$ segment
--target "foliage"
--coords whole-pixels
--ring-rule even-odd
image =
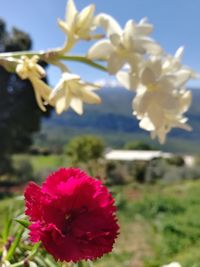
[[[192,249],[200,246],[200,222],[199,218],[200,204],[199,197],[200,187],[200,183],[194,182],[195,183],[188,182],[186,183],[170,185],[164,187],[156,186],[149,188],[142,198],[134,203],[127,203],[127,215],[131,216],[135,220],[137,220],[139,215],[141,220],[147,221],[151,226],[154,233],[154,239],[150,241],[151,246],[154,251],[154,256],[145,259],[145,266],[152,266],[156,267],[161,266],[165,263],[175,260],[183,264],[184,267],[188,266],[186,258],[190,259],[190,263],[194,264],[198,263],[198,257],[197,255],[192,259],[191,255],[188,255],[187,250],[189,246]]]
[[[125,183],[126,182],[127,174],[127,170],[125,165],[124,167],[124,164],[113,161],[109,161],[105,163],[105,171],[107,179],[107,181],[106,179],[107,184],[112,185],[121,185]]]
[[[27,225],[28,227],[27,221],[23,219],[19,215],[23,212],[22,208],[23,200],[22,198],[15,198],[11,200],[13,201],[6,202],[10,204],[4,212],[4,223],[1,234],[0,239],[1,244],[0,251],[1,262],[2,266],[29,266],[34,267],[38,266],[45,267],[50,267],[61,266],[60,264],[55,262],[52,257],[45,252],[40,246],[40,242],[34,245],[29,241],[28,236]]]
[[[0,140],[1,138],[0,147],[1,154],[0,159],[1,162],[0,167],[0,173],[10,170],[7,166],[6,160],[8,160],[11,153],[26,150],[30,145],[32,141],[31,137],[33,133],[39,130],[40,126],[40,120],[43,113],[38,109],[31,84],[27,80],[23,81],[15,74],[12,74],[5,70],[4,68],[0,67],[0,82],[1,86],[0,91]],[[1,52],[16,51],[29,50],[31,47],[31,40],[29,35],[15,28],[14,27],[11,33],[6,30],[6,25],[1,19],[0,24],[0,46]]]
[[[1,46],[3,52],[11,51],[14,53],[2,53],[0,60],[3,88],[0,96],[4,101],[2,107],[2,129],[0,128],[3,155],[7,161],[11,153],[24,151],[31,145],[31,134],[39,129],[40,113],[35,118],[32,112],[37,112],[33,102],[24,101],[23,92],[30,94],[32,100],[34,91],[37,104],[43,112],[48,104],[55,108],[56,113],[60,114],[71,107],[78,115],[83,115],[83,104],[100,104],[101,99],[94,91],[100,86],[81,80],[80,76],[73,74],[63,62],[65,60],[77,61],[86,64],[115,76],[127,89],[136,91],[132,103],[133,113],[140,122],[140,127],[150,132],[152,138],[158,138],[159,142],[163,144],[169,131],[176,126],[180,128],[190,130],[190,126],[184,123],[188,120],[183,115],[189,108],[191,101],[191,92],[186,90],[186,83],[192,78],[196,78],[196,73],[188,67],[181,64],[183,52],[183,47],[178,48],[174,56],[167,54],[155,40],[150,37],[153,27],[146,19],[142,19],[139,23],[129,20],[123,30],[114,18],[106,14],[94,15],[95,6],[91,5],[79,12],[73,0],[68,0],[65,21],[58,20],[58,24],[66,36],[66,41],[62,47],[44,51],[28,52],[19,52],[24,49],[30,49],[31,43],[29,37],[15,28],[10,36],[3,22],[1,26]],[[64,170],[62,168],[58,178],[54,177],[55,173],[42,185],[42,190],[34,183],[30,184],[25,194],[26,201],[26,214],[30,215],[32,237],[32,241],[42,241],[44,247],[58,259],[76,262],[80,259],[93,259],[102,255],[103,249],[99,246],[99,253],[93,255],[95,242],[90,248],[91,252],[87,249],[88,242],[92,244],[96,239],[106,247],[105,252],[111,251],[114,239],[110,239],[107,227],[117,235],[118,227],[116,223],[114,201],[108,192],[98,180],[83,175],[85,180],[99,185],[99,189],[91,194],[91,186],[85,186],[81,179],[74,174],[75,169],[71,169],[66,184]],[[131,219],[135,220],[134,230],[136,235],[135,228],[140,230],[145,237],[145,233],[141,227],[147,219],[150,225],[148,229],[151,233],[151,242],[142,236],[142,242],[155,249],[150,249],[151,259],[143,258],[146,266],[155,266],[163,264],[169,257],[176,256],[181,251],[194,243],[198,245],[199,229],[200,224],[196,223],[199,202],[195,197],[182,199],[184,203],[176,203],[176,198],[172,195],[164,197],[164,191],[158,187],[163,195],[148,196],[143,192],[143,200],[139,199],[141,192],[135,192],[136,205],[131,208],[132,201],[126,201],[120,196],[117,204],[121,210],[121,218],[128,221],[131,226]],[[2,233],[0,259],[4,266],[46,266],[45,258],[49,258],[42,249],[38,252],[40,244],[32,246],[28,240],[27,232],[21,225],[26,228],[28,224],[23,217],[15,220],[17,224],[11,232],[12,219],[8,213]],[[104,145],[100,139],[90,136],[85,136],[71,141],[66,149],[66,153],[74,165],[84,163],[90,170],[90,174],[94,174],[92,168],[103,155]],[[183,178],[184,164],[179,158],[171,162],[158,159],[136,165],[133,174],[134,179],[143,182],[157,182],[167,174],[166,169],[171,165],[171,170],[180,173]],[[53,90],[43,79],[47,73],[39,63],[40,59],[61,69],[61,78]],[[32,167],[29,161],[23,160],[17,162],[13,169],[18,177],[26,181],[28,176],[32,176]],[[78,42],[84,40],[97,40],[84,56],[70,55],[70,51]],[[86,247],[84,257],[78,257],[73,251],[73,235],[77,240],[77,252],[83,253],[83,247]],[[100,211],[97,215],[94,211],[93,225],[90,217],[95,209],[92,201],[97,202]],[[122,264],[123,254],[130,256],[129,250],[116,254],[117,260]],[[106,170],[112,178],[113,171],[118,172],[117,168],[107,165]],[[76,214],[78,210],[81,218],[85,217],[85,223],[81,220],[76,224],[72,223],[80,218]],[[72,251],[72,257],[67,257],[65,252],[60,257],[61,248],[68,253]],[[99,34],[97,27],[103,28],[105,35]],[[128,170],[125,165],[125,169],[120,169],[121,177]],[[106,221],[110,217],[116,228]],[[79,193],[80,186],[83,186],[82,199]],[[31,117],[23,116],[29,109]],[[83,204],[84,200],[88,200],[88,207]],[[110,125],[112,114],[106,122]],[[130,191],[126,194],[127,198],[131,198]],[[140,144],[135,147],[148,148]],[[71,242],[64,244],[70,236]],[[87,230],[91,223],[92,232]],[[39,254],[39,262],[32,261],[36,259]],[[19,127],[22,117],[23,127]],[[191,205],[193,209],[187,209],[187,205]],[[0,173],[4,172],[5,162]],[[128,70],[123,68],[128,63]],[[19,78],[26,81],[23,84]],[[23,104],[28,102],[28,108]],[[70,206],[67,200],[72,200]],[[50,265],[55,265],[50,259]],[[173,103],[169,108],[168,102]],[[106,248],[110,241],[109,249]],[[10,40],[10,46],[6,44]],[[103,65],[98,61],[104,61]]]
[[[170,165],[180,166],[184,166],[185,164],[184,158],[183,157],[179,155],[175,155],[175,156],[168,158],[167,161]]]
[[[124,148],[128,150],[153,150],[154,148],[149,144],[142,141],[131,141],[133,142],[129,142],[125,144]]]
[[[110,254],[94,263],[98,267],[114,266],[119,267],[138,266],[134,264],[137,258],[137,263],[146,267],[159,267],[166,263],[173,261],[179,261],[183,267],[199,266],[200,232],[200,203],[199,199],[200,187],[200,181],[186,181],[179,183],[149,185],[144,184],[140,185],[136,184],[120,186],[112,186],[111,188],[114,195],[117,200],[118,210],[118,215],[120,219],[121,231],[120,237],[112,254]],[[14,206],[16,216],[20,214],[20,202],[15,199],[9,199],[1,201],[0,206],[0,226],[1,230],[4,224],[6,211],[10,204]],[[37,263],[40,266],[59,266],[59,263],[55,263],[42,249],[40,252],[32,261]],[[22,242],[18,250],[17,257],[22,258],[26,249],[30,249],[30,243]],[[12,222],[15,226],[12,230],[16,231],[19,229],[16,222]]]
[[[142,183],[146,182],[147,179],[146,178],[147,169],[149,164],[149,162],[143,161],[136,161],[131,165],[133,166],[129,166],[130,170],[130,172],[134,180],[140,183]]]
[[[74,164],[76,164],[80,162],[85,163],[87,163],[92,160],[97,160],[102,157],[104,149],[104,145],[102,140],[99,138],[95,136],[91,135],[84,135],[82,136],[76,137],[69,142],[66,146],[66,153]]]

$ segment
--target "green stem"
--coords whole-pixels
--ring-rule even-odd
[[[8,57],[20,58],[22,56],[32,57],[32,56],[36,55],[40,57],[43,60],[47,61],[47,63],[51,63],[51,60],[62,60],[78,62],[83,63],[90,66],[100,70],[103,71],[107,72],[107,68],[104,66],[89,59],[84,56],[72,55],[63,55],[58,52],[59,51],[54,50],[51,50],[47,51],[22,51],[16,52],[0,53],[0,59],[5,59]]]
[[[16,52],[12,52],[0,53],[0,59],[3,58],[9,57],[20,58],[21,56],[25,56],[30,57],[35,55],[42,56],[46,54],[48,52],[42,51],[18,51]]]
[[[82,263],[81,261],[77,263],[77,267],[84,267],[83,261]]]
[[[10,265],[13,267],[17,267],[24,266],[24,264],[26,261],[30,261],[36,254],[37,253],[39,248],[41,244],[40,242],[36,244],[35,244],[32,249],[31,253],[23,260],[17,263],[13,264]]]
[[[94,266],[92,261],[89,260],[88,262],[88,266],[91,267],[93,267]]]
[[[12,267],[17,267],[24,266],[24,261],[20,261],[20,262],[13,264],[9,265]]]
[[[92,261],[86,261],[88,262],[84,261],[81,261],[79,262],[74,266],[79,267],[84,267],[85,266],[92,267],[93,265]]]
[[[22,235],[24,231],[24,228],[22,228],[18,230],[18,235],[17,233],[16,237],[11,245],[5,258],[5,260],[9,261],[12,257],[14,255],[15,251],[18,246],[21,239]]]
[[[71,56],[67,55],[59,55],[58,58],[62,60],[71,61],[78,62],[86,64],[103,71],[107,72],[107,68],[104,66],[89,59],[83,56],[69,55]]]

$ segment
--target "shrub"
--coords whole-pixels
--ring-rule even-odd
[[[182,156],[176,155],[172,157],[171,157],[167,159],[166,159],[169,164],[171,165],[180,166],[184,166],[185,164],[184,158]]]
[[[107,161],[105,165],[105,170],[107,179],[107,183],[110,185],[120,185],[124,184],[127,177],[127,169],[124,163],[117,162],[111,161]]]
[[[72,163],[76,164],[80,162],[85,163],[92,160],[97,160],[102,157],[104,149],[104,145],[102,140],[98,137],[91,135],[82,135],[84,136],[80,136],[73,138],[66,146],[66,150],[65,148],[66,153],[69,157],[72,162]]]
[[[142,141],[131,141],[133,142],[129,142],[125,144],[124,149],[131,150],[154,150],[154,149],[151,145],[146,143]]]

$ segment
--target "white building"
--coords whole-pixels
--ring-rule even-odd
[[[164,158],[168,158],[172,156],[173,156],[173,154],[160,151],[154,151],[150,150],[146,151],[142,150],[111,150],[105,153],[105,159],[108,160],[127,161],[149,161],[155,158],[163,157]]]
[[[156,150],[146,150],[148,151],[142,150],[108,150],[104,155],[104,156],[106,160],[121,161],[149,161],[155,158],[170,158],[176,155],[176,154],[164,152]],[[194,156],[188,155],[182,155],[183,158],[185,162],[186,166],[190,167],[194,166],[195,162],[195,160]]]

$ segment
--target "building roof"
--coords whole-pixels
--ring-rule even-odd
[[[172,155],[169,153],[164,153],[161,151],[154,151],[150,150],[146,151],[142,150],[111,150],[106,153],[105,154],[105,159],[110,160],[129,161],[134,161],[141,160],[148,161],[154,159],[152,158],[165,157],[169,157]]]

